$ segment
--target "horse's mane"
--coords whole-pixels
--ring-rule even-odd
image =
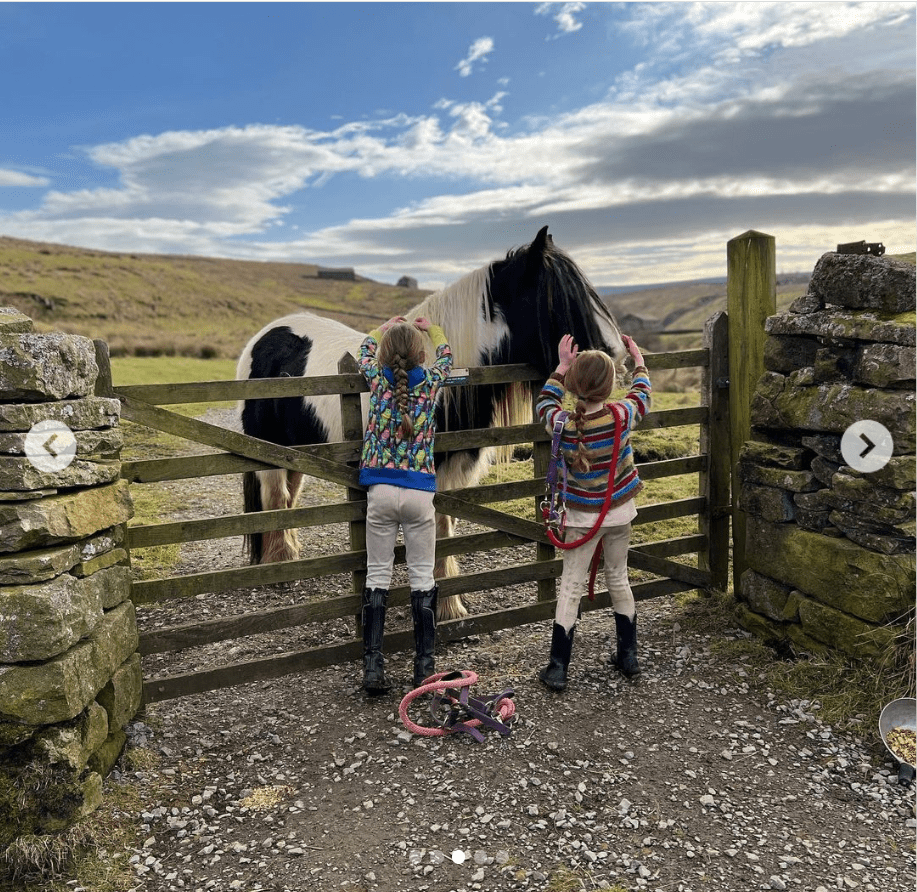
[[[484,320],[481,315],[483,305],[485,313],[491,302],[484,300],[488,292],[490,266],[489,264],[464,276],[444,289],[427,296],[410,314],[409,318],[425,317],[442,327],[451,347],[456,367],[478,366],[482,355],[498,345],[487,342],[486,332],[492,319]]]

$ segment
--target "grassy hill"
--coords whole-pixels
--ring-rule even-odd
[[[261,262],[185,256],[106,252],[0,237],[0,306],[13,306],[33,319],[39,331],[59,330],[107,340],[113,356],[173,355],[235,359],[251,335],[274,318],[305,308],[366,331],[385,318],[407,311],[430,292],[379,283],[358,275],[354,281],[318,279],[318,267],[311,264]],[[726,284],[693,282],[661,285],[605,297],[626,331],[633,334],[645,349],[653,351],[689,348],[700,345],[702,325],[715,311],[726,308]],[[781,311],[806,290],[807,275],[778,275],[777,306]],[[647,334],[656,331],[688,333]],[[914,254],[901,257],[913,261]]]
[[[318,279],[318,266],[307,264],[260,262],[181,256],[105,252],[0,237],[0,305],[13,306],[33,319],[39,331],[59,330],[106,340],[113,355],[174,355],[235,358],[250,337],[268,321],[303,308],[334,318],[361,330],[368,330],[384,318],[410,309],[428,292],[387,285],[357,276],[355,282]]]

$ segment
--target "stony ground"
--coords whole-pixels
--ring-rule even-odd
[[[346,665],[152,705],[130,728],[129,749],[107,784],[131,790],[141,804],[118,818],[142,829],[142,847],[108,854],[132,861],[135,891],[234,890],[273,892],[359,892],[606,889],[659,892],[750,892],[756,890],[911,892],[915,882],[915,794],[896,782],[896,769],[872,728],[861,727],[859,738],[821,724],[816,703],[786,702],[768,688],[737,645],[746,635],[740,630],[705,627],[702,616],[666,597],[640,605],[640,654],[644,672],[637,682],[626,681],[608,665],[614,623],[606,612],[586,614],[577,629],[569,689],[560,696],[546,691],[534,677],[548,655],[548,622],[454,643],[438,651],[437,668],[471,668],[481,677],[473,692],[481,696],[512,687],[518,714],[507,737],[489,731],[482,745],[463,735],[427,739],[407,732],[397,713],[410,674],[410,654],[390,654],[389,670],[399,687],[373,701],[362,695],[358,665]],[[245,641],[145,661],[149,676],[352,636],[352,624],[343,621]],[[244,605],[231,593],[140,615],[146,628],[212,615],[292,602],[349,588],[347,577],[322,583],[322,593],[306,583],[247,593]],[[200,570],[234,562],[224,543],[201,546],[181,559]],[[534,595],[512,590],[469,599],[471,608]],[[199,497],[212,501],[221,487],[207,480]],[[402,628],[407,619],[394,610],[391,625]],[[310,539],[319,551],[331,543]]]

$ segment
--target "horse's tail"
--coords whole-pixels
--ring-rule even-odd
[[[256,472],[244,472],[243,477],[243,500],[245,513],[257,512],[263,510],[260,482]],[[250,564],[255,565],[260,563],[263,556],[263,534],[258,532],[245,534],[243,544],[244,552],[248,559]]]

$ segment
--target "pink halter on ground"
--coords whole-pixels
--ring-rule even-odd
[[[483,726],[498,731],[503,737],[511,733],[511,721],[515,713],[512,688],[485,698],[469,697],[469,688],[478,681],[478,675],[469,669],[434,674],[425,679],[423,684],[405,696],[399,705],[399,715],[406,728],[416,734],[427,737],[442,736],[454,733],[467,733],[479,742],[484,742],[484,737],[479,728]],[[437,726],[433,727],[418,725],[410,719],[408,712],[412,701],[427,694],[433,694],[428,708]]]

